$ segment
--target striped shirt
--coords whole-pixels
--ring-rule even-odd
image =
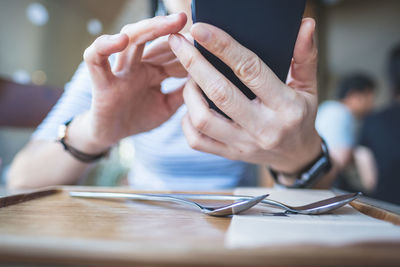
[[[193,150],[188,146],[181,128],[181,121],[187,109],[184,104],[169,120],[157,128],[131,137],[135,150],[135,158],[129,176],[129,181],[132,188],[155,190],[204,190],[229,189],[237,186],[254,185],[257,178],[257,172],[254,165],[238,161],[233,161],[217,156]],[[88,70],[84,62],[82,63],[69,83],[66,84],[64,93],[60,99],[34,133],[32,139],[51,140],[56,139],[58,127],[75,116],[89,110],[91,103],[91,82]],[[172,91],[184,83],[184,79],[169,78],[162,83],[162,92]]]

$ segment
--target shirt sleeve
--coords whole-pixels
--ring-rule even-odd
[[[344,108],[339,106],[331,105],[319,109],[316,121],[316,126],[317,130],[321,136],[327,143],[330,148],[353,148],[355,145],[355,123],[354,118],[351,113]]]
[[[86,64],[82,61],[70,82],[66,84],[64,92],[56,104],[35,131],[32,136],[32,139],[48,140],[52,140],[56,139],[58,131],[58,127],[72,118],[90,109],[92,95],[91,90],[92,86],[89,73]]]

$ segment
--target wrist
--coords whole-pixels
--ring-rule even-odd
[[[289,176],[293,176],[303,169],[318,157],[322,152],[321,146],[323,141],[315,129],[311,135],[310,134],[308,139],[301,142],[303,145],[297,149],[298,153],[293,153],[296,151],[290,151],[290,155],[284,160],[280,160],[280,164],[272,165],[271,164],[271,168],[279,172],[280,173],[293,174]]]
[[[302,169],[294,173],[285,173],[269,168],[270,173],[274,179],[276,183],[292,188],[305,188],[310,187],[314,185],[331,170],[332,166],[330,159],[329,151],[325,141],[321,138],[321,151],[317,157],[310,162]]]
[[[109,144],[100,140],[95,136],[91,121],[88,112],[78,116],[74,118],[68,126],[68,134],[64,140],[67,144],[79,150],[89,154],[98,154],[103,152],[111,148],[113,144]]]

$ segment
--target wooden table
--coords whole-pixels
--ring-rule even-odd
[[[186,209],[174,204],[157,205],[147,202],[132,202],[70,198],[66,191],[73,189],[94,190],[94,188],[61,187],[51,194],[36,199],[20,202],[22,198],[0,198],[0,262],[9,264],[20,263],[31,265],[42,263],[51,265],[58,264],[70,265],[113,266],[136,264],[142,266],[195,266],[207,264],[215,266],[256,266],[260,265],[283,266],[293,265],[300,266],[319,266],[323,265],[336,266],[340,264],[366,266],[400,266],[400,244],[367,244],[343,247],[303,246],[266,248],[241,250],[224,248],[224,238],[230,222],[230,218],[217,218],[204,215],[193,209]],[[129,189],[113,188],[112,191],[131,192]],[[369,206],[376,216],[380,212]],[[390,218],[399,219],[398,215],[392,214]],[[365,209],[366,205],[359,204]],[[102,191],[107,189],[97,188]],[[30,198],[25,196],[25,200]]]

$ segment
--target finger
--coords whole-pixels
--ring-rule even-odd
[[[125,69],[128,70],[133,70],[135,65],[134,63],[139,62],[142,56],[145,47],[144,43],[139,45],[130,45],[123,51],[117,55],[117,58],[113,69],[115,72],[119,72]]]
[[[193,80],[190,80],[186,85],[183,92],[183,96],[188,112],[191,121],[194,128],[201,133],[225,144],[232,144],[241,142],[240,126],[222,116],[209,108],[207,103],[202,95],[201,90]]]
[[[198,132],[193,126],[188,115],[185,115],[182,121],[182,129],[186,138],[188,145],[192,148],[196,150],[217,155],[223,156],[229,153],[225,153],[228,149],[226,145],[222,143],[212,139]]]
[[[309,93],[317,94],[317,88],[316,83],[318,51],[314,41],[315,21],[311,18],[305,18],[302,22],[296,43],[294,50],[293,60],[292,62],[290,75],[292,82],[296,83],[295,88],[313,90]]]
[[[178,34],[172,34],[169,39],[171,47],[173,51],[191,76],[205,93],[216,105],[220,109],[236,122],[243,127],[247,127],[251,129],[255,128],[257,120],[255,107],[249,99],[243,94],[225,77],[214,68],[200,53],[195,47],[182,36]]]
[[[106,35],[101,36],[94,41],[92,45],[85,50],[84,55],[84,59],[88,67],[93,82],[95,86],[99,88],[103,88],[112,79],[113,75],[108,59],[111,54],[119,52],[123,50],[127,47],[129,41],[127,35],[123,34],[117,34],[112,36]]]
[[[184,86],[180,87],[182,88],[177,89],[177,90],[167,94],[165,94],[165,99],[168,106],[169,115],[170,114],[174,114],[177,110],[183,103],[184,102],[183,97],[183,90]]]
[[[168,42],[168,36],[164,36],[157,39],[148,45],[146,47],[143,55],[143,59],[148,60],[152,60],[156,58],[161,54],[170,53],[175,57],[175,56],[172,52],[170,46]],[[182,35],[188,40],[193,43],[193,37],[188,33]]]
[[[165,54],[166,53],[171,52],[170,45],[169,47],[168,40],[168,36],[164,36],[155,40],[146,46],[143,56],[143,59],[152,59],[157,57],[161,54]]]
[[[149,45],[147,45],[143,54],[142,60],[146,62],[149,62],[153,64],[158,64],[160,65],[166,62],[168,62],[176,58],[175,54],[172,52],[170,46],[168,42],[168,36],[164,36],[159,38],[153,42]],[[188,40],[193,43],[193,37],[188,33],[182,35]]]
[[[140,61],[144,48],[144,45],[148,42],[156,39],[159,37],[178,32],[183,28],[186,23],[187,19],[186,15],[184,13],[174,14],[166,17],[164,16],[155,17],[150,19],[140,21],[140,22],[124,26],[121,32],[126,34],[129,38],[129,42],[133,49],[128,49],[121,53],[119,55],[117,59],[116,70],[119,71],[125,67],[130,68],[130,66]],[[135,46],[143,46],[140,49],[136,49]]]
[[[164,64],[162,66],[167,77],[172,77],[183,78],[188,76],[188,74],[186,70],[182,65],[180,61],[176,58],[171,61]]]
[[[219,58],[232,69],[236,76],[267,105],[274,106],[278,105],[288,95],[293,96],[294,92],[288,89],[285,85],[257,55],[248,49],[242,46],[229,35],[220,29],[211,25],[202,23],[198,23],[192,26],[191,32],[194,39],[200,43],[205,48]]]
[[[156,55],[152,57],[147,57],[143,56],[142,58],[142,62],[151,63],[149,64],[157,65],[161,65],[165,63],[169,62],[175,59],[177,59],[176,58],[175,54],[171,51],[166,51],[168,52],[161,53]]]
[[[147,63],[151,66],[144,66],[143,64],[142,68],[151,68],[152,70],[152,75],[150,80],[149,81],[149,86],[152,87],[157,87],[166,79],[170,77],[183,78],[187,77],[187,72],[183,67],[179,61],[175,58],[172,62],[168,62],[160,66],[154,65]]]

